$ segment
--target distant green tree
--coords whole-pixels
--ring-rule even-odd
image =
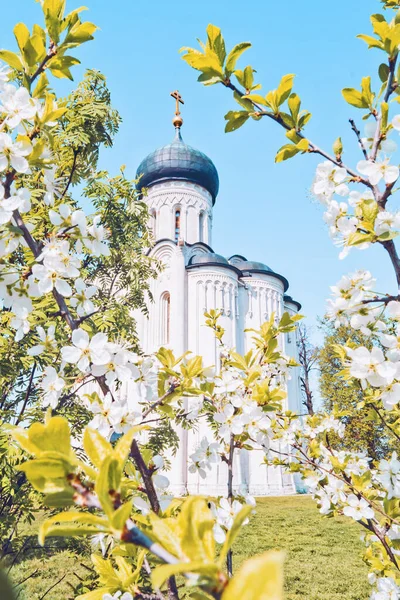
[[[344,437],[335,439],[335,446],[346,450],[367,451],[369,456],[375,459],[379,459],[385,456],[391,451],[400,449],[400,444],[384,425],[372,404],[366,409],[364,402],[365,398],[362,388],[354,379],[348,380],[341,378],[340,373],[343,369],[343,365],[334,348],[338,345],[361,345],[371,348],[372,340],[361,333],[349,327],[342,326],[336,329],[332,323],[324,320],[322,326],[325,332],[324,342],[319,351],[318,357],[319,375],[319,387],[324,409],[329,412],[339,413],[341,419],[346,425]]]

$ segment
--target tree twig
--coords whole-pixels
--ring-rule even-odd
[[[357,138],[362,152],[366,160],[368,160],[368,154],[361,137],[360,131],[358,129],[353,119],[349,119],[350,124],[351,128],[354,132]]]

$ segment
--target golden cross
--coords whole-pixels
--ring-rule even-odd
[[[184,102],[181,96],[178,91],[178,89],[170,94],[176,101],[176,109],[175,113],[178,117],[180,115],[179,104],[179,103],[184,104]]]

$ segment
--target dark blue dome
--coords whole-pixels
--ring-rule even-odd
[[[239,267],[241,271],[258,271],[273,272],[273,270],[268,266],[263,263],[255,261],[250,261],[244,260],[246,261],[239,262],[237,263],[238,269]]]
[[[209,252],[207,253],[200,254],[192,257],[189,262],[189,265],[198,265],[205,264],[203,265],[213,264],[217,265],[218,264],[227,265],[229,264],[226,258],[216,253]]]
[[[149,187],[157,183],[173,180],[179,180],[188,181],[200,185],[210,192],[214,204],[219,188],[219,179],[217,171],[212,161],[203,153],[187,145],[182,139],[179,128],[177,128],[175,138],[171,143],[156,150],[151,153],[142,161],[137,170],[136,177],[139,180],[137,184],[137,189]]]

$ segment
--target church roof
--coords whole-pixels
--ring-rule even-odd
[[[228,260],[221,255],[211,252],[202,254],[196,255],[191,258],[189,262],[190,265],[197,265],[214,263],[215,264],[221,264],[229,266]]]
[[[221,255],[211,252],[194,255],[189,261],[187,268],[188,269],[205,266],[221,266],[226,268],[235,270],[238,273],[239,277],[248,276],[252,276],[252,274],[267,274],[280,280],[284,286],[284,291],[288,290],[289,284],[286,278],[272,270],[272,269],[263,263],[255,261],[248,261],[244,256],[238,255],[234,255],[227,259]]]
[[[183,140],[180,132],[180,128],[176,126],[176,131],[175,136],[172,142],[150,153],[140,164],[137,170],[136,176],[139,180],[137,184],[137,189],[148,187],[160,182],[175,180],[188,181],[199,185],[208,190],[212,197],[214,204],[219,188],[219,179],[217,170],[210,158],[200,151],[186,144]]]
[[[294,304],[297,308],[299,310],[301,310],[302,306],[299,302],[295,300],[289,295],[284,295],[284,302],[286,303],[290,303]]]

